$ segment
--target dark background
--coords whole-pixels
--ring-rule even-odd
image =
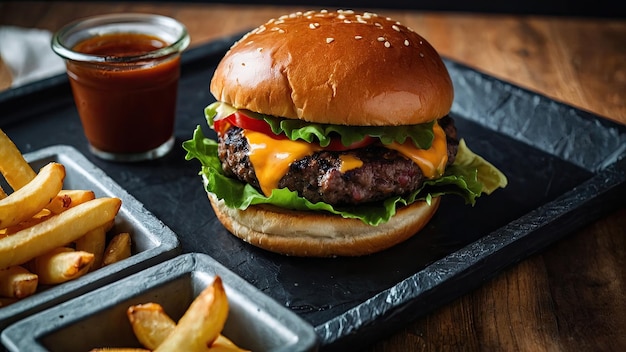
[[[353,8],[368,9],[408,9],[430,11],[463,12],[497,13],[502,14],[518,14],[564,16],[620,18],[626,18],[625,5],[618,0],[579,1],[575,0],[524,0],[520,1],[502,0],[396,0],[313,0],[304,1],[284,0],[265,1],[245,0],[233,1],[189,0],[185,2],[196,2],[234,4],[259,4],[282,5],[308,6],[312,8],[345,9]],[[130,0],[141,2],[142,0]]]

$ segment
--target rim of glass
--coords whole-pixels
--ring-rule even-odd
[[[125,14],[113,14],[93,16],[77,20],[69,23],[53,34],[51,42],[51,47],[55,53],[65,59],[75,61],[101,63],[123,63],[162,58],[181,52],[189,45],[190,38],[186,28],[182,23],[170,17],[154,14],[132,13]],[[108,25],[130,23],[137,23],[152,24],[164,26],[177,29],[180,32],[175,41],[162,48],[139,55],[132,55],[116,57],[112,56],[87,54],[75,51],[71,48],[65,45],[64,39],[68,36],[88,29]],[[125,31],[114,32],[111,33],[124,33]]]

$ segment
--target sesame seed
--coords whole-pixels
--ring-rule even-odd
[[[285,30],[281,29],[279,29],[278,32],[282,34],[286,33],[285,32]]]
[[[419,55],[419,56],[423,58],[424,56],[424,54],[420,52]]]
[[[331,37],[327,38],[326,39],[326,43],[328,44],[334,41],[334,38],[329,38]]]
[[[309,26],[310,29],[315,29],[319,27],[320,26],[319,23],[310,23]]]
[[[392,25],[392,29],[393,29],[398,32],[400,32],[400,28],[396,25],[394,25],[396,24]]]
[[[358,40],[364,38],[362,36],[358,35],[354,37],[354,38]]]
[[[405,40],[404,43],[405,46],[409,46],[409,44],[410,44],[408,40]]]
[[[381,24],[377,22],[375,22],[374,25],[379,28],[382,28],[383,27],[382,24]]]
[[[337,17],[337,18],[342,20],[346,18],[345,17],[343,14],[339,14]]]
[[[384,44],[385,47],[388,48],[392,45],[387,41],[385,41]]]
[[[350,20],[346,19],[342,22],[349,24],[352,23]]]
[[[385,38],[381,36],[382,37],[379,37],[378,36],[377,41],[382,42],[384,42],[386,39]]]

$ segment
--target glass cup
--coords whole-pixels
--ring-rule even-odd
[[[184,25],[169,17],[150,14],[113,14],[91,17],[68,24],[53,35],[51,48],[65,60],[75,102],[90,150],[95,155],[103,159],[115,161],[138,161],[156,159],[168,153],[174,145],[174,129],[178,82],[180,74],[180,54],[189,44],[190,38]]]

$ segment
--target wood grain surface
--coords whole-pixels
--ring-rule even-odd
[[[520,262],[468,294],[421,317],[401,330],[370,347],[367,351],[626,351],[626,199],[617,210],[549,247],[543,252]],[[463,13],[426,12],[373,9],[366,9],[398,20],[420,33],[443,55],[491,75],[626,125],[626,20],[606,19]],[[0,24],[56,30],[71,20],[91,15],[116,12],[147,12],[164,14],[179,19],[189,28],[193,47],[221,36],[252,28],[280,15],[310,8],[292,7],[190,3],[56,2],[0,2]],[[0,61],[0,89],[7,88],[11,79]]]

